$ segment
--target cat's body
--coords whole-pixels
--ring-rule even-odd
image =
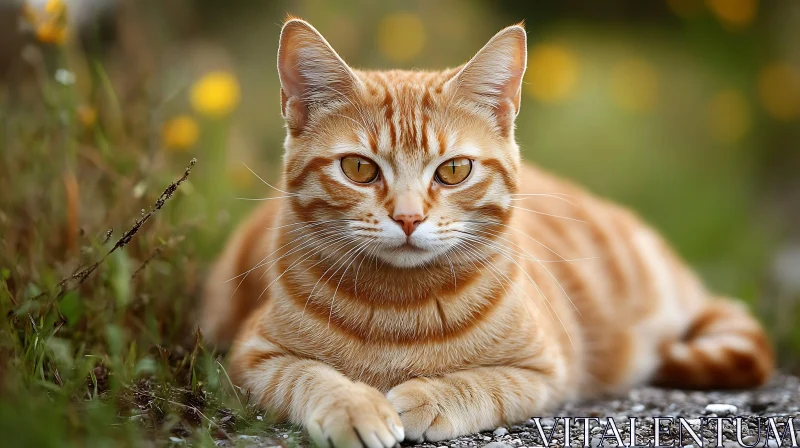
[[[236,380],[278,416],[306,426],[317,444],[340,446],[390,446],[404,438],[438,440],[526,419],[564,400],[623,390],[647,381],[686,387],[743,387],[759,385],[769,377],[773,362],[770,348],[759,324],[734,302],[713,298],[663,241],[635,216],[562,180],[521,163],[513,135],[513,120],[519,105],[519,87],[525,63],[525,34],[520,26],[501,31],[466,67],[442,72],[359,72],[349,69],[308,23],[291,19],[284,28],[278,60],[282,83],[282,110],[289,129],[282,198],[267,202],[237,231],[208,281],[201,325],[208,339],[224,345],[236,337],[229,363]]]

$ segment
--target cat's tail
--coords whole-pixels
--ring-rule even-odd
[[[774,355],[767,336],[758,322],[741,303],[726,299],[713,299],[694,320],[683,338],[673,341],[669,341],[662,345],[662,365],[656,376],[656,384],[668,387],[703,389],[730,389],[754,387],[764,384],[770,377],[774,367]]]

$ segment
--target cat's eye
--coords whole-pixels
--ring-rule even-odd
[[[347,156],[341,159],[341,167],[346,176],[353,181],[359,183],[369,183],[373,181],[377,178],[379,171],[377,166],[372,160],[357,156]]]
[[[464,181],[469,175],[472,169],[472,160],[465,157],[457,157],[449,160],[441,164],[436,171],[436,179],[441,183],[447,185],[455,185]]]

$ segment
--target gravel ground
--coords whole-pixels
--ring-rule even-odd
[[[550,446],[565,447],[564,417],[571,417],[570,446],[584,446],[585,418],[597,418],[588,421],[589,447],[618,446],[612,430],[606,419],[612,417],[625,447],[630,445],[629,418],[637,417],[635,446],[654,446],[654,417],[674,417],[674,423],[664,419],[660,423],[661,431],[660,446],[699,446],[687,431],[683,429],[680,444],[678,438],[678,417],[683,417],[702,440],[704,448],[717,446],[717,417],[732,418],[722,422],[722,447],[743,447],[738,441],[734,418],[742,416],[741,440],[744,445],[778,447],[767,417],[776,417],[776,428],[781,434],[788,416],[797,417],[800,410],[800,378],[780,374],[767,386],[758,390],[726,392],[720,391],[703,392],[659,389],[651,387],[638,388],[624,395],[605,400],[567,404],[538,419],[543,431],[551,442]],[[436,443],[414,444],[404,443],[403,447],[434,448],[451,448],[472,447],[499,448],[544,446],[534,419],[525,423]],[[302,446],[310,446],[305,438],[294,428],[279,432],[279,440],[293,441]],[[269,446],[284,445],[283,441],[244,438],[237,441],[247,446]],[[795,433],[800,440],[800,419],[794,419]],[[782,446],[794,446],[787,432]],[[608,433],[602,446],[601,441],[604,430]]]

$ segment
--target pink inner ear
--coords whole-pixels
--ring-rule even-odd
[[[348,95],[352,92],[356,78],[352,71],[328,44],[324,37],[306,22],[294,18],[285,24],[281,34],[278,56],[278,68],[281,84],[281,111],[293,133],[300,133],[305,126],[309,115],[309,110],[313,106],[341,100],[341,95]]]
[[[522,79],[525,71],[527,55],[526,46],[526,35],[524,29],[519,26],[512,26],[497,33],[464,67],[455,79],[450,82],[459,86],[457,92],[466,96],[467,100],[481,105],[490,107],[499,115],[507,116],[509,111],[503,110],[508,105],[513,108],[512,118],[519,111]]]
[[[291,21],[285,25],[281,35],[278,56],[278,69],[283,92],[289,97],[297,97],[302,98],[307,87],[301,72],[304,65],[300,59],[304,45],[318,45],[306,35],[311,32],[305,23],[297,21]]]

